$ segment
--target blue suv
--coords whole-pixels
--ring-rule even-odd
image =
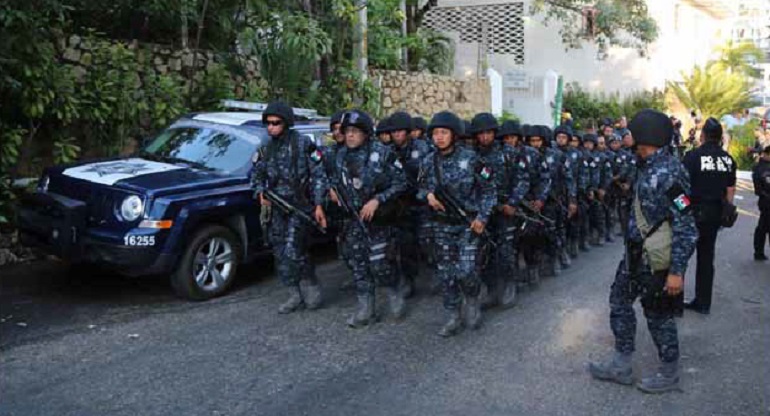
[[[129,157],[50,167],[39,180],[37,191],[23,199],[18,219],[21,238],[24,244],[42,247],[48,252],[68,261],[103,264],[125,275],[169,274],[173,290],[180,296],[194,300],[205,300],[225,293],[233,282],[239,265],[269,250],[263,232],[260,206],[253,198],[250,178],[253,154],[269,140],[259,112],[223,112],[196,114],[183,117],[146,144],[140,151]],[[294,129],[321,145],[329,125],[318,121],[299,121]]]

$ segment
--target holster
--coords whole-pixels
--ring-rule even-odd
[[[683,292],[675,296],[668,295],[664,290],[668,274],[668,270],[653,272],[645,260],[643,253],[643,246],[639,243],[629,242],[626,247],[627,253],[627,260],[629,276],[629,290],[633,293],[638,293],[643,307],[646,313],[651,313],[655,315],[665,315],[682,316],[683,312]]]

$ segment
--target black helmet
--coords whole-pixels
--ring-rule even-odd
[[[504,138],[502,137],[513,135],[521,137],[522,135],[522,131],[521,127],[519,123],[515,121],[509,120],[510,121],[505,121],[497,132],[497,138]]]
[[[419,130],[426,131],[427,129],[427,124],[426,120],[422,117],[417,116],[419,117],[413,117],[412,120],[412,130]]]
[[[376,134],[389,133],[391,130],[389,123],[389,119],[388,117],[384,117],[384,118],[378,121],[376,128]]]
[[[471,121],[472,129],[471,134],[477,134],[482,132],[491,130],[496,132],[499,128],[497,120],[491,113],[485,113],[480,113],[475,115]]]
[[[336,112],[331,116],[329,125],[330,127],[330,131],[334,130],[333,129],[334,124],[341,123],[342,115],[344,114],[344,110],[341,110]]]
[[[262,115],[262,120],[263,124],[266,124],[268,116],[275,116],[279,117],[285,121],[287,127],[292,127],[294,124],[294,115],[292,107],[282,102],[278,101],[270,102]]]
[[[583,139],[583,135],[579,132],[573,132],[572,135],[571,140],[577,138],[580,144],[581,143],[582,145]]]
[[[389,123],[391,131],[406,130],[408,131],[412,129],[412,119],[408,112],[400,111],[396,112],[389,116]]]
[[[568,136],[568,140],[572,139],[573,134],[572,130],[569,126],[565,125],[560,125],[555,129],[553,135],[555,140],[559,134],[565,134]]]
[[[614,125],[612,118],[608,117],[604,117],[606,118],[602,119],[601,126],[603,128],[609,126],[609,127],[613,127]]]
[[[533,129],[534,126],[526,124],[525,124],[521,126],[522,134],[523,138],[526,139],[532,135],[536,135]]]
[[[634,137],[636,144],[644,144],[658,147],[662,147],[670,142],[674,132],[671,121],[667,115],[659,111],[648,108],[637,113],[630,122],[628,127]]]
[[[463,119],[462,121],[463,127],[463,132],[460,136],[464,139],[473,137],[472,136],[472,126],[471,121]]]
[[[455,114],[449,111],[443,111],[435,114],[432,118],[428,127],[428,134],[431,135],[434,128],[446,128],[452,131],[455,139],[459,139],[462,134],[463,136],[464,128],[462,120]]]
[[[702,131],[705,135],[707,140],[712,141],[719,141],[722,139],[723,131],[721,123],[713,117],[709,117],[706,121],[703,126]]]
[[[583,143],[587,142],[591,142],[595,145],[596,145],[598,141],[598,136],[595,134],[591,133],[587,133],[583,135],[582,140]]]
[[[345,112],[342,117],[342,124],[341,128],[344,129],[349,126],[354,126],[364,131],[367,135],[371,135],[373,132],[373,121],[371,117],[365,112],[361,110],[356,109]]]

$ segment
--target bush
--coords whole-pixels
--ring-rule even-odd
[[[647,108],[651,108],[665,111],[665,105],[664,92],[657,90],[635,92],[621,99],[619,94],[592,94],[584,90],[576,83],[572,83],[567,86],[562,107],[571,113],[575,129],[585,129],[597,127],[603,118],[609,117],[614,120],[622,116],[631,117],[640,110]]]

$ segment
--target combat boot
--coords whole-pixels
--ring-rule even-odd
[[[568,252],[569,256],[573,259],[576,259],[578,255],[578,243],[576,239],[570,239],[568,245]]]
[[[361,328],[375,321],[375,307],[374,303],[375,299],[373,294],[365,294],[363,295],[357,295],[358,308],[354,314],[348,319],[347,324],[353,328]]]
[[[515,281],[506,281],[504,287],[503,294],[500,303],[502,308],[506,309],[515,306],[518,300],[517,293],[518,292],[517,285]]]
[[[583,252],[586,252],[591,251],[587,242],[587,238],[584,236],[582,236],[579,242],[579,250]]]
[[[612,232],[610,231],[611,232],[607,232],[605,239],[606,242],[609,243],[614,243],[615,241],[615,240],[612,236]]]
[[[401,280],[400,291],[403,298],[406,299],[410,298],[414,295],[415,291],[415,285],[414,278],[406,276]]]
[[[304,289],[304,298],[306,306],[310,310],[315,310],[321,307],[322,303],[322,294],[320,286],[317,281],[308,281],[308,283]]]
[[[492,309],[500,304],[501,292],[501,285],[499,281],[492,289],[487,284],[487,288],[484,292],[484,296],[482,296],[481,307],[484,309]]]
[[[589,372],[593,378],[605,381],[609,381],[624,385],[631,385],[633,382],[633,372],[631,364],[631,354],[623,354],[615,351],[614,357],[605,361],[595,362],[589,363]]]
[[[533,266],[527,266],[527,277],[529,285],[534,288],[538,286],[540,282],[540,273],[539,266],[535,265]]]
[[[449,318],[446,322],[437,333],[443,337],[450,337],[457,334],[463,326],[463,322],[462,317],[460,313],[460,308],[459,308],[449,311]]]
[[[467,296],[465,306],[466,319],[468,327],[475,330],[480,328],[481,324],[481,319],[482,315],[481,308],[478,296]]]
[[[540,264],[540,268],[539,272],[541,277],[552,277],[556,276],[555,264],[553,256],[546,256]]]
[[[656,394],[662,393],[673,390],[679,390],[679,370],[678,361],[670,363],[662,363],[659,368],[657,373],[652,376],[644,378],[636,384],[637,388],[645,393]]]
[[[571,265],[571,261],[570,256],[565,248],[559,251],[559,261],[563,269],[568,269]]]
[[[281,314],[286,314],[291,313],[300,309],[305,306],[302,296],[300,285],[289,287],[290,295],[288,300],[279,306],[278,313]]]
[[[562,268],[561,263],[559,259],[559,255],[555,255],[548,260],[550,260],[551,268],[552,272],[553,270],[553,276],[558,276],[562,273]]]
[[[405,315],[405,303],[404,298],[401,292],[396,288],[385,288],[388,300],[390,310],[392,317],[396,320],[401,320]]]

